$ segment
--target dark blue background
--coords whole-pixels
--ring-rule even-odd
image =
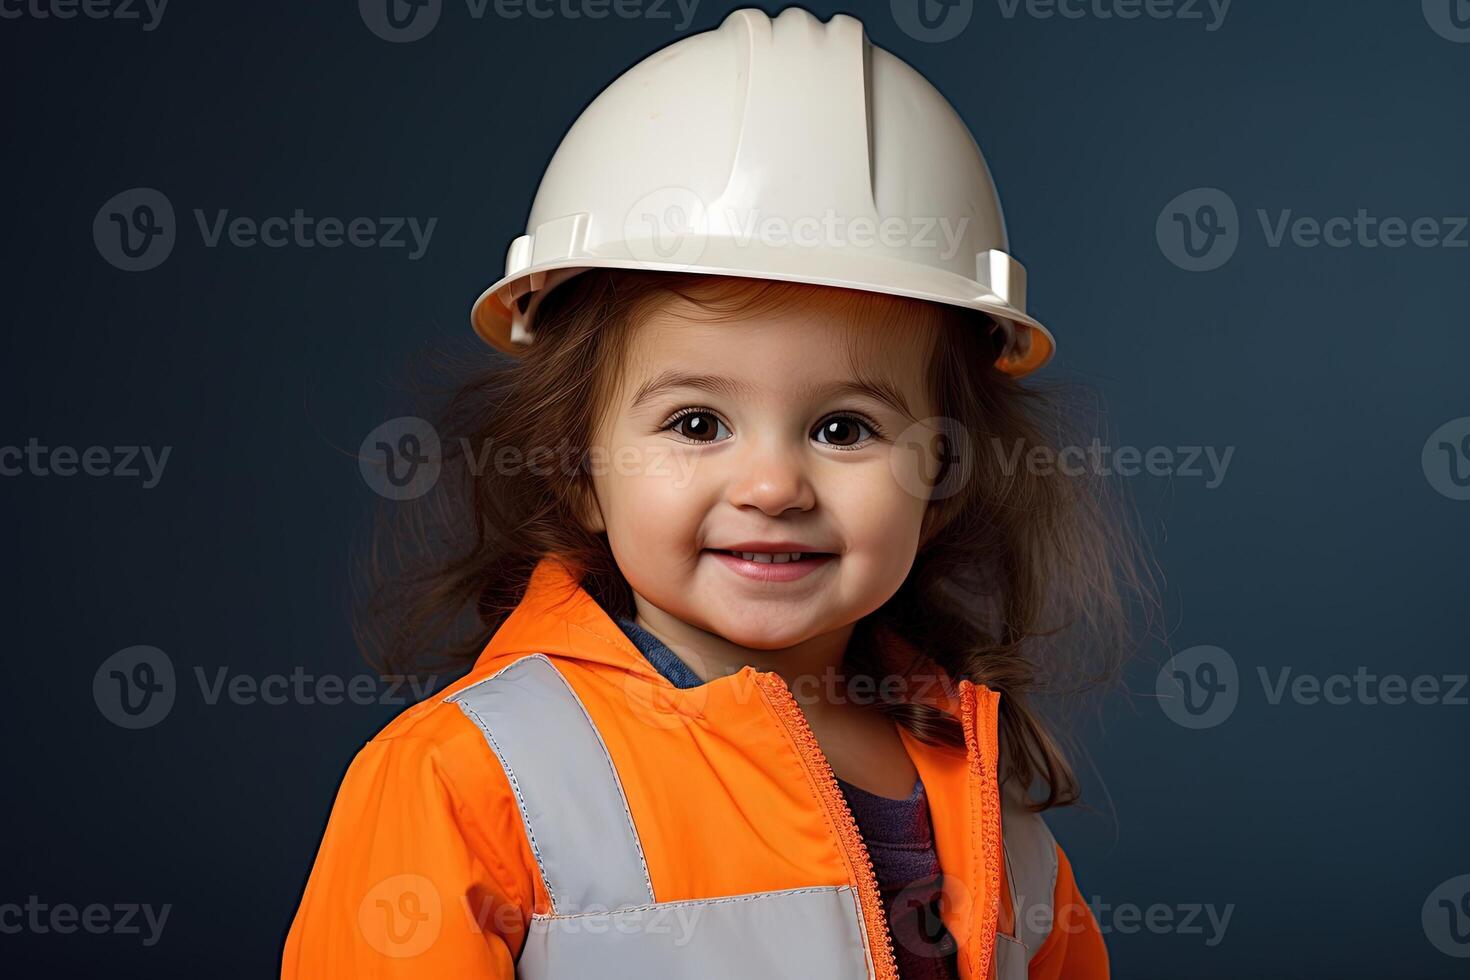
[[[681,35],[669,20],[474,19],[454,0],[425,40],[391,45],[370,33],[353,3],[175,3],[154,31],[116,20],[0,20],[8,136],[0,445],[172,446],[162,483],[145,491],[137,480],[26,475],[0,478],[6,525],[5,847],[0,902],[172,904],[161,942],[145,949],[136,935],[0,935],[0,958],[10,975],[270,976],[346,762],[398,707],[204,704],[192,672],[365,674],[348,632],[348,565],[375,501],[352,455],[368,430],[402,411],[405,365],[429,347],[468,347],[467,305],[499,273],[544,165],[573,116],[619,72]],[[1030,271],[1031,308],[1061,340],[1051,374],[1097,387],[1119,443],[1236,448],[1224,483],[1143,475],[1127,480],[1166,576],[1168,643],[1152,643],[1087,736],[1091,813],[1053,815],[1085,895],[1112,906],[1234,906],[1223,942],[1174,930],[1108,933],[1117,977],[1463,977],[1467,963],[1438,953],[1420,925],[1421,907],[1436,885],[1469,869],[1466,706],[1269,704],[1256,669],[1449,675],[1466,672],[1465,561],[1470,505],[1434,491],[1419,460],[1431,431],[1470,413],[1469,250],[1268,247],[1254,214],[1443,217],[1468,214],[1470,47],[1432,32],[1418,3],[1234,2],[1218,31],[1183,19],[1009,18],[990,0],[955,40],[924,44],[905,35],[884,3],[810,4],[816,14],[856,13],[872,38],[928,75],[970,123],[999,184],[1015,253]],[[410,262],[403,249],[205,248],[193,226],[193,208],[263,217],[302,209],[314,216],[438,217],[428,255]],[[131,732],[107,722],[91,697],[92,674],[111,653],[139,643],[166,650],[181,675],[180,698],[161,725]],[[1170,653],[1203,643],[1228,649],[1241,674],[1238,708],[1222,725],[1196,732],[1170,722],[1154,697],[1155,673]],[[100,257],[90,227],[104,200],[139,185],[161,189],[179,213],[180,241],[154,271],[122,273]],[[1197,186],[1222,188],[1241,210],[1240,247],[1221,269],[1177,269],[1155,241],[1155,220],[1172,197]],[[736,5],[705,2],[689,30],[710,30]]]

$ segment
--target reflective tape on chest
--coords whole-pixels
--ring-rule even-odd
[[[583,706],[563,676],[544,655],[536,654],[517,661],[450,697],[480,729],[503,768],[516,798],[528,838],[556,915],[652,904],[654,897],[644,857],[622,787],[602,739]]]
[[[857,980],[875,975],[858,897],[850,886],[816,886],[658,903],[634,821],[615,765],[584,704],[548,657],[536,653],[449,697],[478,728],[502,766],[515,797],[530,846],[552,905],[551,913],[533,915],[517,963],[517,977],[557,980],[595,976],[714,980],[794,976]]]
[[[849,886],[825,886],[651,905],[599,914],[533,917],[516,973],[527,980],[569,980],[590,977],[668,978],[676,980],[762,980],[772,977],[816,977],[851,980],[873,976],[855,894]]]

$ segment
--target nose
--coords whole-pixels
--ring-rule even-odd
[[[771,438],[747,444],[747,449],[731,460],[734,468],[727,490],[727,501],[737,508],[755,508],[770,516],[778,516],[790,510],[809,511],[815,504],[815,489],[807,472],[803,449],[776,439]]]

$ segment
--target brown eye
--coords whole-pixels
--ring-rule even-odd
[[[840,448],[849,448],[862,442],[866,437],[862,434],[866,432],[868,438],[873,435],[872,429],[860,419],[854,416],[845,415],[831,417],[819,426],[816,435],[821,442]]]
[[[718,417],[711,412],[702,410],[692,410],[675,418],[666,428],[674,431],[680,436],[692,442],[709,443],[719,440],[719,434],[724,428]],[[727,436],[729,430],[724,430]]]

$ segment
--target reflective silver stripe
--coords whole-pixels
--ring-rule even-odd
[[[607,913],[570,916],[532,916],[516,975],[527,980],[564,980],[583,977],[652,978],[659,980],[749,980],[756,977],[822,978],[826,980],[858,980],[872,976],[855,895],[850,886],[822,886],[661,904]]]
[[[648,905],[655,901],[646,863],[621,783],[606,747],[583,704],[546,655],[534,654],[513,662],[491,676],[448,697],[480,728],[510,782],[554,912],[559,915]]]
[[[1029,973],[1029,955],[1026,947],[1021,941],[997,932],[994,956],[994,980],[1027,980]]]
[[[1054,895],[1059,866],[1055,840],[1041,815],[1028,811],[1018,796],[1008,791],[1002,797],[1002,834],[1008,882],[1015,922],[1014,935],[1027,948],[1023,962],[1029,963],[1051,932],[1054,918]],[[1000,972],[1000,956],[998,943],[997,958],[997,980],[1007,980],[1006,974]]]

